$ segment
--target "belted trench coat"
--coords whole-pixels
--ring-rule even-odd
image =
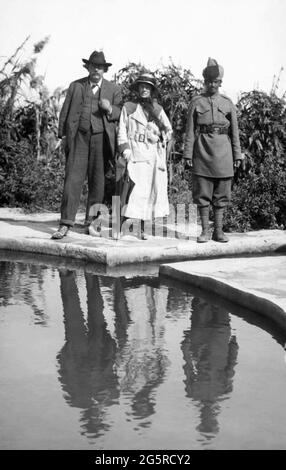
[[[126,217],[144,220],[149,220],[153,217],[163,217],[169,214],[169,208],[167,188],[168,182],[166,159],[166,150],[168,142],[171,138],[172,132],[172,128],[169,120],[162,107],[156,104],[159,122],[164,126],[164,131],[161,131],[154,121],[148,121],[141,104],[137,103],[128,102],[123,106],[119,122],[118,135],[118,149],[121,154],[126,149],[131,149],[131,157],[127,164],[127,168],[128,176],[131,180],[132,184],[127,203],[122,209],[122,215]]]

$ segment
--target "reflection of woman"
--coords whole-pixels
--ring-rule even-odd
[[[118,169],[127,165],[127,172],[125,171],[124,178],[129,177],[131,181],[128,191],[121,189],[122,215],[127,218],[136,219],[141,221],[142,232],[144,225],[143,221],[149,221],[154,217],[165,217],[169,212],[167,188],[166,148],[172,132],[171,125],[163,109],[154,98],[157,91],[155,79],[152,74],[145,73],[139,76],[132,87],[138,98],[136,102],[126,102],[122,110],[119,124],[118,139],[118,144],[120,155],[117,165]]]
[[[136,280],[132,280],[130,284],[131,288],[125,288],[126,307],[130,313],[130,321],[127,331],[127,340],[125,346],[119,353],[117,358],[118,372],[120,383],[120,389],[123,395],[128,397],[132,397],[132,413],[135,418],[140,419],[147,418],[153,414],[156,406],[155,391],[164,380],[169,365],[169,361],[165,351],[165,319],[168,291],[162,291],[150,285],[142,285],[141,282],[136,287]]]
[[[214,433],[218,432],[217,416],[220,410],[220,402],[223,396],[232,391],[232,379],[236,362],[238,347],[235,336],[231,336],[230,320],[228,311],[214,305],[212,305],[200,298],[194,298],[192,302],[193,313],[191,319],[191,328],[185,334],[185,338],[182,343],[182,347],[185,363],[184,369],[186,378],[186,395],[200,403],[200,424],[197,429],[203,433]]]

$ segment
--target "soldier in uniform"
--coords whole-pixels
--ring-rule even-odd
[[[188,160],[193,174],[193,201],[198,207],[202,225],[202,232],[196,241],[200,243],[209,241],[210,237],[209,224],[209,207],[213,205],[214,215],[214,228],[212,239],[218,242],[227,242],[228,240],[222,229],[224,210],[230,201],[231,193],[231,184],[234,173],[234,167],[239,167],[242,160],[235,106],[229,98],[219,93],[219,88],[222,84],[223,68],[213,59],[209,58],[207,66],[203,71],[205,87],[205,92],[191,100],[188,117],[184,150],[184,158]]]

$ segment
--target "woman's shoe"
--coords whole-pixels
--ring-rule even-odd
[[[150,239],[150,235],[143,231],[142,230],[140,235],[142,236],[140,236],[141,240],[146,240]]]
[[[51,239],[61,239],[66,236],[68,232],[70,227],[66,225],[60,225],[59,229],[55,232],[53,234],[51,237]]]

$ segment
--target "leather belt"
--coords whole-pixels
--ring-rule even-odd
[[[199,133],[207,134],[211,133],[212,134],[228,134],[228,127],[223,127],[212,125],[199,125],[198,129]]]

